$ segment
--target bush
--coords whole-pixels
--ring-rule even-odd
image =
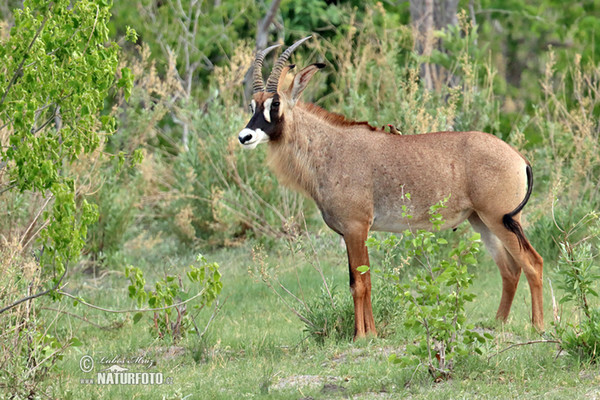
[[[209,263],[204,256],[198,255],[196,259],[197,265],[190,265],[186,274],[188,287],[184,287],[183,280],[180,275],[168,275],[154,283],[154,290],[149,291],[145,289],[146,282],[142,270],[136,267],[128,266],[125,271],[125,275],[130,279],[129,297],[135,300],[140,308],[147,304],[150,309],[161,309],[153,311],[153,318],[149,325],[150,329],[155,331],[160,339],[171,339],[174,343],[186,336],[188,332],[195,331],[200,338],[206,330],[201,333],[195,321],[197,314],[216,300],[222,288],[221,276],[218,263]],[[134,315],[134,323],[138,323],[143,317],[143,310]],[[191,309],[197,310],[196,315],[192,315]],[[206,327],[210,324],[211,318]]]
[[[4,398],[2,393],[10,393],[10,398],[37,398],[38,386],[42,380],[48,376],[49,372],[57,370],[57,364],[63,357],[64,352],[69,346],[78,345],[80,341],[74,337],[57,337],[48,333],[53,329],[57,318],[51,319],[49,324],[40,314],[43,308],[39,301],[26,301],[0,314],[0,323],[2,330],[0,337],[0,397]],[[32,295],[44,289],[42,272],[35,258],[22,254],[19,243],[4,243],[0,249],[0,297],[5,305],[15,302],[25,295]]]
[[[417,339],[416,345],[411,344],[407,345],[407,355],[399,357],[393,354],[389,360],[406,365],[426,365],[433,378],[448,378],[452,372],[455,357],[467,355],[470,349],[480,352],[479,348],[471,346],[492,337],[481,335],[473,330],[473,325],[467,323],[465,308],[466,304],[474,299],[475,295],[468,291],[474,277],[468,271],[468,266],[476,264],[475,256],[479,251],[480,236],[476,233],[466,239],[461,239],[457,246],[449,246],[448,241],[435,235],[444,223],[439,209],[445,208],[446,199],[430,208],[430,220],[434,232],[419,230],[415,232],[408,230],[403,233],[405,248],[409,257],[416,257],[422,262],[422,269],[412,278],[410,283],[398,285],[399,298],[406,304],[405,320],[404,324],[415,332]]]
[[[564,316],[560,316],[555,309],[554,334],[563,349],[568,351],[571,356],[576,357],[583,362],[598,362],[600,354],[600,308],[592,303],[592,298],[598,298],[598,281],[600,277],[600,270],[597,264],[598,246],[598,240],[600,236],[600,220],[598,214],[594,212],[590,212],[581,219],[567,229],[562,230],[563,236],[560,245],[559,270],[558,268],[559,288],[565,292],[559,302],[561,304],[572,303],[575,307],[575,321]],[[584,237],[578,240],[575,239],[577,231],[585,227],[587,230]]]

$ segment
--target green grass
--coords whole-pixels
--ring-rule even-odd
[[[305,333],[303,324],[260,279],[250,276],[248,269],[254,265],[251,243],[242,246],[205,253],[208,259],[220,263],[223,276],[222,309],[201,342],[193,333],[177,344],[157,339],[150,327],[150,315],[135,325],[130,314],[108,315],[63,301],[64,310],[82,315],[99,324],[121,326],[115,329],[104,330],[64,314],[53,326],[57,338],[75,334],[83,345],[68,349],[64,358],[44,382],[45,391],[56,398],[67,399],[135,398],[140,399],[230,399],[247,398],[306,399],[353,398],[360,399],[403,398],[433,399],[446,398],[577,398],[600,395],[600,375],[595,366],[581,367],[571,356],[558,355],[554,344],[538,344],[516,347],[496,355],[501,350],[513,343],[542,338],[531,329],[529,288],[524,277],[520,283],[508,324],[498,324],[494,319],[501,291],[500,275],[485,251],[475,272],[473,290],[478,296],[468,309],[469,320],[478,327],[490,330],[494,336],[483,355],[459,359],[451,380],[435,383],[425,369],[404,369],[387,361],[389,354],[400,353],[411,338],[399,321],[387,328],[385,337],[356,342],[328,339],[319,345]],[[173,379],[173,384],[160,386],[124,385],[99,386],[82,384],[79,380],[90,376],[80,370],[79,361],[83,355],[91,355],[96,361],[94,373],[100,370],[98,363],[102,356],[143,356],[158,363],[147,370]],[[303,253],[291,254],[285,245],[276,245],[264,251],[269,265],[276,268],[282,284],[306,299],[321,293],[321,277],[309,264]],[[67,290],[80,295],[94,304],[115,309],[133,308],[127,296],[127,281],[121,269],[95,280],[84,274],[71,274]],[[334,235],[325,234],[315,240],[324,274],[329,283],[350,296],[346,289],[348,280],[345,252]],[[153,260],[151,265],[139,260],[149,285],[170,265],[183,271],[195,255],[191,253],[174,259]],[[545,281],[544,295],[547,329],[552,319],[550,292]],[[198,322],[203,327],[209,314],[202,313]],[[132,366],[131,371],[144,372],[143,366]],[[550,265],[546,270],[546,276],[554,276]],[[374,276],[375,289],[380,277]]]

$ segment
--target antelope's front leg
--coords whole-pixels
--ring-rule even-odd
[[[367,334],[375,336],[377,335],[372,309],[371,298],[371,285],[370,270],[363,274],[357,268],[364,265],[369,266],[369,262],[368,251],[365,242],[367,237],[368,229],[362,229],[356,232],[351,232],[344,235],[344,239],[346,244],[348,254],[350,278],[350,289],[354,300],[355,320],[355,334],[354,339],[365,337]]]

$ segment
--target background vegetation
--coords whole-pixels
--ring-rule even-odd
[[[600,3],[594,2],[462,0],[406,1],[265,1],[141,0],[136,2],[12,0],[0,4],[0,264],[0,309],[48,290],[48,294],[0,312],[0,398],[235,398],[239,397],[310,398],[451,397],[598,396],[597,345],[600,341],[598,301],[598,207],[600,199]],[[373,235],[370,241],[374,279],[374,308],[381,338],[352,345],[352,302],[347,290],[347,266],[338,238],[326,228],[312,202],[280,186],[264,164],[264,149],[242,153],[236,135],[247,121],[247,78],[255,50],[275,42],[288,44],[310,33],[315,37],[293,54],[295,64],[327,63],[303,96],[324,108],[378,126],[393,124],[405,135],[442,130],[481,130],[497,135],[520,150],[533,163],[535,187],[524,214],[525,233],[546,261],[544,291],[547,331],[542,335],[530,329],[528,287],[522,281],[508,325],[493,321],[500,294],[500,278],[489,254],[468,250],[453,264],[425,251],[427,262],[406,243],[407,236]],[[86,385],[78,361],[84,355],[142,355],[157,362],[156,369],[175,381],[160,388]],[[435,268],[452,264],[454,284],[469,286],[456,310],[439,301],[441,290],[430,297],[438,314],[456,313],[455,322],[438,331],[455,333],[434,343],[424,339],[414,307],[428,297],[414,289],[436,279],[452,280]],[[467,223],[456,231],[422,236],[449,249],[477,248]],[[435,374],[435,344],[461,349],[445,359],[443,374]],[[425,312],[421,321],[436,317]]]

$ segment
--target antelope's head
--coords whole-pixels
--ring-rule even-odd
[[[254,64],[253,87],[253,97],[249,106],[252,116],[245,128],[239,133],[238,140],[245,149],[253,149],[259,144],[277,140],[282,136],[286,112],[292,110],[305,87],[314,73],[325,66],[324,64],[313,64],[300,71],[295,77],[289,88],[282,90],[282,85],[288,72],[293,69],[294,65],[285,65],[292,52],[301,44],[310,38],[310,36],[298,41],[284,51],[277,60],[265,86],[262,76],[262,66],[265,56],[272,50],[281,45],[275,45],[267,48],[257,53]]]

